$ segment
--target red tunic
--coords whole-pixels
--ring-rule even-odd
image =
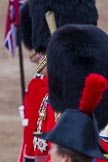
[[[37,77],[32,79],[29,84],[28,89],[29,90],[25,93],[24,100],[24,118],[27,119],[28,119],[28,125],[24,127],[23,140],[22,147],[19,158],[18,162],[24,162],[24,157],[25,157],[29,159],[35,159],[35,156],[33,142],[33,132],[35,131],[36,125],[38,118],[38,113],[40,106],[41,103],[46,93],[48,93],[48,83],[47,76],[46,76]]]

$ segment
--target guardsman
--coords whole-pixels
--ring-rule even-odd
[[[66,0],[59,1],[51,0],[47,1],[43,0],[30,0],[30,4],[32,21],[32,37],[33,47],[35,51],[37,54],[42,52],[46,53],[46,49],[51,35],[56,29],[64,25],[69,23],[74,24],[90,24],[97,25],[98,15],[97,10],[95,4],[95,0],[88,1],[88,0],[83,1],[79,0]],[[34,134],[42,132],[44,132],[51,129],[55,124],[55,114],[49,103],[50,102],[49,98],[45,97],[49,94],[46,94],[43,99],[42,103],[40,104],[38,120]],[[47,156],[49,147],[48,143],[45,141],[43,141],[34,137],[34,143],[36,160],[34,161],[43,162]],[[47,61],[46,56],[43,61],[39,66],[37,70],[40,73],[43,67],[43,70],[46,65],[47,65]],[[54,66],[53,62],[50,63]],[[50,18],[50,17],[51,15],[54,15]]]

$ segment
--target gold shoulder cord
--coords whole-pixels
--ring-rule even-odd
[[[45,100],[48,98],[48,94],[46,94],[41,103],[39,111],[39,117],[37,123],[37,131],[33,133],[35,134],[33,135],[37,134],[41,134],[42,121],[46,119],[46,108],[47,108],[45,104]]]

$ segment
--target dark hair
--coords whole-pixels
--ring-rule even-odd
[[[65,148],[59,145],[57,145],[57,147],[58,153],[62,155],[62,154],[66,154],[66,155],[70,156],[71,160],[71,162],[90,162],[94,159],[93,158],[86,155],[80,153],[76,151]]]

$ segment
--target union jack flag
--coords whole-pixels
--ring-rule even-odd
[[[7,15],[6,26],[5,34],[4,43],[5,47],[9,50],[13,57],[15,55],[17,44],[17,28],[20,22],[19,15],[19,7],[25,2],[22,0],[9,0],[8,9]]]

